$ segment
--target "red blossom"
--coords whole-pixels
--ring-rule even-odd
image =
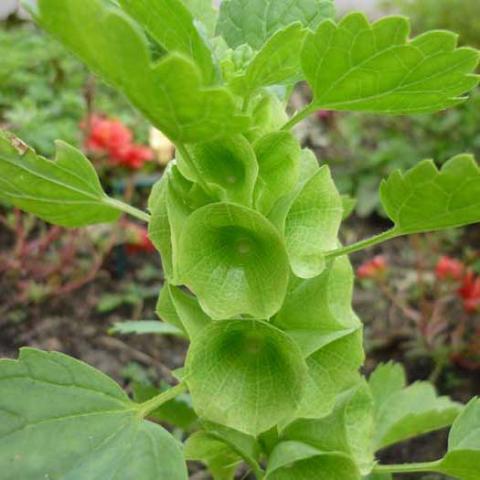
[[[439,280],[455,280],[459,281],[463,278],[465,268],[463,263],[453,258],[446,256],[442,256],[437,263],[435,271],[436,275]]]
[[[382,255],[378,255],[372,259],[365,262],[357,268],[357,273],[358,277],[363,279],[368,278],[380,278],[384,276],[388,267],[388,264],[385,257]]]
[[[480,277],[476,276],[471,270],[464,276],[461,288],[458,291],[458,293],[463,300],[465,311],[469,313],[473,313],[480,310]]]
[[[151,253],[156,251],[155,247],[152,242],[148,236],[148,231],[145,227],[129,222],[125,225],[127,233],[127,241],[126,245],[128,254],[134,254],[142,252]]]
[[[96,153],[108,155],[110,162],[114,165],[121,166],[132,170],[136,170],[142,168],[145,162],[154,159],[153,151],[147,147],[133,143],[133,134],[120,120],[104,118],[94,114],[90,119],[90,126],[89,135],[85,143],[86,148]],[[81,125],[85,129],[85,122]]]

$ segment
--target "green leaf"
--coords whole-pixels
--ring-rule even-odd
[[[320,418],[331,410],[337,394],[358,383],[359,376],[358,371],[365,359],[363,347],[363,331],[361,327],[349,331],[339,332],[323,337],[319,335],[315,343],[322,341],[326,344],[307,358],[307,364],[309,368],[310,388],[306,389],[307,393],[297,414],[297,418]]]
[[[441,462],[438,471],[447,475],[456,477],[462,480],[477,480],[478,476],[480,461],[480,399],[473,399],[466,407],[463,412],[454,423],[449,436],[448,453]]]
[[[332,17],[334,13],[333,0],[294,0],[286,2],[279,2],[275,0],[224,0],[221,5],[219,18],[217,26],[217,34],[222,35],[231,48],[235,48],[243,44],[247,44],[258,51],[270,37],[283,28],[299,21],[304,27],[316,28],[323,19]]]
[[[230,446],[214,437],[207,432],[199,431],[188,438],[185,444],[185,458],[188,460],[199,461],[205,464],[208,468],[214,480],[233,480],[238,467],[242,462],[242,458]]]
[[[358,381],[358,370],[364,361],[363,342],[360,321],[353,311],[351,305],[354,276],[347,256],[334,259],[322,274],[312,279],[306,280],[291,276],[286,298],[281,310],[272,320],[273,324],[285,331],[296,341],[305,356],[309,367],[309,376],[304,397],[295,415],[296,418],[321,418],[332,410],[337,394]]]
[[[276,94],[264,90],[252,100],[252,126],[245,134],[248,140],[252,142],[252,143],[267,134],[279,130],[288,120],[288,116],[285,111],[285,104],[280,100]]]
[[[352,197],[348,195],[342,195],[341,198],[342,198],[343,214],[343,220],[345,220],[350,217],[353,213],[356,207],[358,202],[357,199]]]
[[[283,84],[294,84],[302,78],[299,51],[300,53],[307,31],[300,23],[295,23],[275,33],[265,44],[248,65],[245,72],[232,80],[232,87],[241,94],[245,96],[261,87]]]
[[[201,330],[211,322],[211,320],[203,311],[200,307],[198,300],[193,296],[182,290],[172,285],[165,284],[164,289],[168,291],[169,300],[174,309],[176,316],[191,339],[197,335]]]
[[[180,276],[183,282],[196,294],[203,309],[213,319],[225,319],[245,314],[262,319],[269,318],[280,309],[286,291],[289,273],[288,260],[283,243],[276,229],[263,217],[257,212],[241,206],[227,203],[217,203],[203,207],[196,211],[188,218],[181,235],[178,259]]]
[[[325,258],[324,253],[336,247],[338,242],[337,238],[343,214],[342,200],[331,177],[330,171],[327,166],[322,166],[312,178],[308,180],[294,199],[289,209],[285,219],[284,235],[291,266],[294,274],[302,278],[311,278],[320,274],[325,269]]]
[[[160,252],[164,274],[167,279],[173,278],[173,262],[172,239],[172,235],[167,207],[167,190],[168,176],[166,172],[161,179],[155,184],[150,194],[148,202],[148,208],[151,213],[151,217],[148,227],[148,233],[149,237],[156,248]]]
[[[218,200],[242,204],[251,207],[253,199],[253,192],[258,172],[258,166],[253,149],[249,142],[241,134],[236,136],[226,137],[216,141],[196,144],[191,150],[194,162],[198,173]]]
[[[354,459],[361,472],[365,474],[371,471],[374,459],[371,446],[374,430],[373,399],[366,382],[361,382],[357,386],[345,392],[339,396],[333,412],[327,417],[320,419],[298,420],[286,428],[282,433],[281,439],[300,442],[314,447],[323,452],[343,453]]]
[[[184,332],[180,329],[171,324],[161,322],[157,320],[150,321],[146,320],[144,321],[132,321],[116,322],[109,331],[112,334],[149,334],[170,335],[180,337],[185,337]]]
[[[291,414],[296,408],[302,393],[306,374],[306,367],[298,347],[287,335],[267,323],[254,320],[227,320],[214,322],[193,339],[186,361],[186,379],[193,399],[195,410],[200,417],[255,436],[269,429]]]
[[[198,418],[193,409],[190,395],[185,393],[165,403],[150,413],[148,417],[161,422],[166,422],[183,430],[190,430],[197,422]],[[139,403],[145,402],[162,393],[163,391],[150,385],[136,383],[133,385],[134,399]]]
[[[244,130],[248,125],[248,118],[240,114],[229,91],[220,87],[207,87],[202,80],[201,71],[191,59],[178,53],[167,54],[156,64],[151,60],[148,41],[138,25],[123,12],[112,4],[99,0],[40,0],[33,13],[38,22],[72,51],[96,73],[125,94],[144,115],[174,142],[194,142],[217,138]]]
[[[206,30],[207,34],[212,37],[214,36],[215,27],[217,20],[218,12],[213,6],[213,2],[210,0],[182,0],[182,1],[193,15],[196,21],[200,21],[202,25]]]
[[[272,132],[259,139],[254,145],[256,155],[259,167],[258,178],[255,188],[255,208],[265,214],[268,214],[277,200],[282,196],[290,193],[297,183],[299,175],[299,168],[301,149],[297,139],[290,132]]]
[[[143,420],[139,414],[138,405],[132,402],[116,383],[98,371],[81,362],[59,353],[48,353],[31,349],[22,349],[18,361],[0,360],[0,381],[2,394],[0,400],[0,465],[4,480],[52,478],[88,478],[92,480],[110,478],[113,471],[118,479],[128,479],[137,478],[155,480],[166,478],[174,480],[187,480],[187,472],[180,447],[170,434],[160,426]]]
[[[323,452],[308,445],[297,442],[289,441],[280,443],[274,450],[270,458],[267,471],[266,480],[360,480],[360,474],[354,463],[348,456],[338,453],[332,454]]]
[[[167,51],[176,51],[184,54],[194,60],[202,72],[203,80],[208,84],[214,83],[217,73],[213,60],[212,53],[194,24],[194,20],[190,12],[181,0],[139,0],[120,0],[120,4],[125,11],[149,32],[152,37]]]
[[[57,142],[57,153],[55,162],[41,157],[12,134],[0,130],[0,199],[6,200],[22,210],[32,213],[48,222],[66,227],[77,227],[100,223],[108,223],[117,220],[122,212],[110,204],[112,200],[104,193],[94,168],[80,151],[62,142]]]
[[[332,335],[341,334],[352,329],[356,329],[361,325],[360,321],[353,311],[351,304],[352,300],[354,277],[352,267],[347,257],[340,257],[329,263],[326,269],[317,277],[306,280],[291,276],[286,297],[281,309],[272,321],[278,327],[289,332],[291,336],[297,340],[306,355],[310,355],[326,344],[320,337],[327,338]]]
[[[365,111],[392,114],[425,113],[438,111],[455,105],[464,100],[463,94],[476,86],[479,78],[473,74],[480,56],[476,50],[468,48],[456,48],[457,37],[449,32],[431,31],[409,41],[409,21],[402,17],[387,17],[371,24],[363,14],[353,13],[344,18],[338,25],[331,21],[324,21],[315,33],[311,33],[305,40],[302,56],[303,71],[314,92],[313,109],[320,108],[334,110]]]
[[[187,334],[185,327],[182,321],[179,316],[172,298],[170,286],[167,282],[162,285],[156,307],[156,313],[159,318],[177,328],[186,334]]]
[[[376,450],[403,441],[407,439],[449,426],[461,412],[462,406],[445,397],[438,397],[433,386],[427,382],[419,382],[407,387],[405,373],[400,365],[394,364],[387,364],[379,367],[371,376],[369,382],[375,403],[375,414],[376,426],[374,444]]]
[[[407,234],[437,230],[468,225],[480,221],[480,169],[471,155],[460,155],[450,159],[439,171],[431,160],[425,160],[404,174],[396,171],[381,185],[381,196],[382,204],[386,212],[395,224],[394,231],[398,234]]]
[[[256,438],[252,436],[224,426],[224,425],[219,424],[203,420],[202,423],[202,428],[211,436],[229,445],[231,449],[239,454],[250,466],[254,465],[258,466],[258,460],[261,455],[261,450],[260,445]]]
[[[185,178],[181,173],[175,162],[171,162],[162,178],[153,188],[149,201],[149,209],[151,213],[149,228],[149,236],[156,247],[160,252],[166,278],[173,284],[179,284],[178,273],[178,245],[181,233],[187,219],[193,211],[211,201],[198,186]]]

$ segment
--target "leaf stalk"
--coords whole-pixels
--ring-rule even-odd
[[[149,223],[151,218],[149,214],[120,200],[111,197],[107,197],[104,201],[104,203],[118,210],[120,210],[126,213],[147,223]]]
[[[442,460],[437,460],[437,461],[418,463],[395,465],[378,465],[373,469],[373,473],[401,473],[399,474],[405,473],[432,472],[437,472],[441,464]]]
[[[371,247],[402,235],[396,228],[393,228],[380,234],[360,241],[355,243],[332,251],[326,252],[325,256],[327,259],[336,258],[336,257],[351,254]]]
[[[139,405],[138,412],[140,417],[144,418],[152,412],[167,402],[175,398],[179,395],[187,391],[187,387],[186,383],[182,382],[166,391]]]
[[[287,131],[292,129],[295,125],[299,123],[310,115],[315,109],[312,105],[308,105],[308,106],[298,112],[286,123],[285,124],[281,129],[283,131]]]

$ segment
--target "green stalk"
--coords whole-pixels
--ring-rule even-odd
[[[310,115],[315,109],[312,105],[308,105],[308,106],[296,113],[281,129],[281,130],[286,131],[291,130],[295,125],[299,123]]]
[[[410,473],[433,472],[437,472],[440,466],[442,461],[438,459],[438,461],[419,463],[406,464],[398,465],[378,465],[373,469],[373,473],[390,473],[394,474],[396,473],[403,474]]]
[[[149,224],[151,218],[149,214],[120,200],[108,197],[102,202],[116,209],[124,212]]]
[[[184,382],[179,384],[143,403],[138,406],[138,413],[140,417],[144,418],[153,411],[160,407],[165,403],[175,398],[179,395],[187,391],[187,386]]]
[[[360,251],[371,247],[402,235],[399,231],[394,228],[380,234],[347,246],[325,253],[326,258],[334,258],[339,256],[346,255]]]

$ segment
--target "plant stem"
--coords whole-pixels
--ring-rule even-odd
[[[397,465],[378,465],[373,469],[373,473],[405,473],[428,472],[433,472],[438,471],[438,467],[441,465],[441,460],[431,462],[417,463]]]
[[[308,106],[296,113],[280,130],[287,131],[293,128],[296,124],[300,122],[309,116],[314,110],[315,109],[311,106],[313,105],[308,105]]]
[[[399,232],[394,228],[375,236],[341,248],[325,253],[326,258],[334,258],[339,256],[346,255],[362,250],[366,249],[373,246],[384,242],[402,235],[403,234]]]
[[[187,386],[185,383],[181,383],[166,391],[139,405],[138,413],[140,417],[144,418],[150,413],[158,408],[165,403],[173,399],[187,390]]]
[[[151,218],[149,214],[120,200],[108,197],[104,201],[104,203],[112,207],[122,211],[147,223],[149,223]]]

